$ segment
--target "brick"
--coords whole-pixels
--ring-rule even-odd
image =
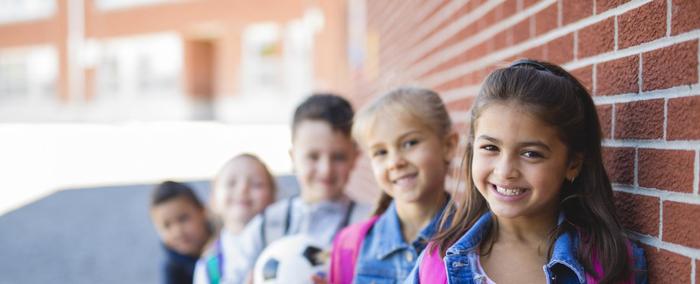
[[[700,28],[700,1],[694,0],[672,0],[672,12],[671,34],[675,35]]]
[[[639,90],[639,55],[634,55],[615,60],[601,63],[596,66],[596,81],[595,92],[597,96],[603,96],[627,93],[637,93]]]
[[[495,42],[496,49],[499,49],[507,47],[511,45],[512,45],[512,33],[510,30],[506,30],[497,34],[493,37]]]
[[[521,53],[523,58],[539,60],[544,60],[545,58],[544,50],[545,50],[543,46],[538,46],[531,48]]]
[[[596,0],[596,14],[599,14],[628,2],[630,1],[628,0]]]
[[[546,57],[549,62],[560,65],[568,62],[573,61],[574,57],[573,51],[574,47],[574,41],[573,34],[568,34],[558,38],[551,41],[546,44]]]
[[[621,49],[651,41],[666,36],[666,0],[656,0],[619,16],[618,17],[618,48]]]
[[[616,105],[615,110],[614,138],[619,139],[661,139],[663,135],[664,109],[664,103],[662,99],[650,100],[633,102]]]
[[[605,168],[612,183],[626,184],[630,185],[634,183],[635,150],[634,148],[604,147],[602,152]]]
[[[696,83],[698,82],[698,44],[697,40],[693,40],[648,52],[642,54],[643,70],[642,69],[643,91],[658,89],[670,88],[671,87]]]
[[[611,139],[612,123],[612,105],[601,105],[597,107],[597,112],[602,132],[602,139]]]
[[[527,18],[514,25],[512,38],[514,44],[517,44],[526,40],[530,38],[531,37],[530,32],[530,24],[531,18]]]
[[[584,28],[578,32],[578,58],[583,58],[607,52],[613,50],[614,46],[614,18],[609,18]]]
[[[507,0],[497,7],[500,13],[499,12],[499,17],[500,19],[504,19],[514,15],[517,11],[517,4],[518,0]]]
[[[527,9],[529,7],[537,3],[540,0],[524,0],[523,3],[523,8]]]
[[[616,210],[621,221],[625,228],[640,233],[655,237],[658,237],[660,216],[659,203],[659,199],[655,197],[619,192],[615,192],[615,200]]]
[[[667,283],[671,284],[682,283],[690,283],[691,269],[691,259],[686,257],[669,251],[648,246],[643,246],[645,250],[645,255],[647,262],[649,271],[648,276],[648,283]]]
[[[495,13],[496,15],[496,10],[494,9],[487,13],[481,17],[476,21],[476,26],[478,30],[483,30],[489,27],[495,23],[496,22],[496,18]]]
[[[668,100],[667,137],[668,140],[696,140],[700,139],[700,111],[700,96],[689,97],[672,99]]]
[[[638,180],[639,186],[651,188],[655,188],[679,192],[692,193],[693,189],[695,151],[677,150],[645,149],[640,149],[638,160]]]
[[[571,74],[578,79],[581,84],[586,88],[589,93],[589,94],[593,94],[592,81],[592,66],[586,66],[588,67],[584,67],[574,70],[570,71]]]
[[[584,18],[592,16],[593,12],[593,0],[562,0],[562,21],[563,25],[567,25],[571,23],[575,22]]]
[[[698,220],[700,220],[700,205],[682,203],[669,201],[665,201],[663,204],[663,240],[677,244],[696,248],[700,248],[700,226],[698,226]]]
[[[558,5],[555,3],[539,12],[534,16],[535,22],[535,35],[539,36],[540,35],[550,31],[558,27]]]

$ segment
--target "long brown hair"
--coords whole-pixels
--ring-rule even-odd
[[[352,129],[352,136],[360,142],[364,140],[366,135],[370,132],[377,120],[408,118],[418,123],[422,123],[438,137],[442,139],[448,136],[451,132],[452,123],[448,112],[443,102],[438,93],[428,89],[413,87],[402,87],[391,91],[380,97],[358,112],[355,118],[355,122]],[[385,212],[394,199],[383,191],[374,210],[373,215],[380,215]]]
[[[465,176],[465,192],[452,199],[441,223],[444,228],[434,239],[442,254],[474,225],[477,220],[489,210],[488,204],[474,184],[471,173],[475,124],[483,110],[494,103],[513,103],[556,129],[562,142],[567,146],[569,157],[580,154],[583,159],[580,173],[573,182],[565,181],[560,194],[560,211],[564,213],[565,221],[551,232],[548,244],[548,259],[552,254],[554,241],[562,234],[580,234],[582,240],[577,253],[577,258],[589,274],[596,275],[590,255],[595,255],[602,265],[604,273],[600,283],[612,283],[627,279],[631,272],[625,232],[616,215],[613,200],[612,187],[602,162],[601,145],[601,130],[594,102],[581,83],[561,67],[545,62],[521,60],[507,68],[497,69],[487,77],[471,109],[470,126],[462,172]],[[499,224],[495,220],[485,240],[491,243]]]

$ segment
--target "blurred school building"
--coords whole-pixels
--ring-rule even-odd
[[[252,152],[262,157],[277,174],[287,174],[292,171],[287,152],[290,142],[288,126],[295,105],[312,91],[346,92],[349,88],[347,40],[347,1],[313,0],[0,0],[0,142],[0,170],[9,172],[5,179],[6,189],[0,191],[0,214],[48,194],[57,189],[154,182],[168,178],[191,180],[209,179],[228,158],[240,152]]]
[[[294,105],[312,90],[347,90],[347,73],[345,49],[345,1],[269,0],[0,0],[0,122],[53,122],[60,121],[107,122],[129,120],[217,120],[240,123],[286,123]]]

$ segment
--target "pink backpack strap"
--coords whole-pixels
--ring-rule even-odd
[[[353,280],[355,267],[361,246],[364,239],[368,232],[377,221],[380,216],[374,216],[366,221],[349,226],[339,232],[334,241],[331,256],[329,284],[351,284]]]
[[[428,244],[427,248],[430,248],[430,251],[426,251],[419,265],[419,271],[418,269],[420,283],[447,283],[446,270],[444,262],[440,254],[439,249],[437,245],[432,242]]]
[[[595,251],[591,254],[592,262],[595,271],[597,275],[602,276],[597,278],[592,275],[588,273],[585,274],[586,278],[586,284],[598,284],[604,273],[602,265],[599,260]],[[632,246],[630,242],[626,240],[627,249],[630,263],[633,267],[634,263],[634,255]],[[635,283],[634,272],[631,277],[621,284],[631,284]]]

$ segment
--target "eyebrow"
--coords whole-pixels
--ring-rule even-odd
[[[517,144],[520,147],[538,147],[543,148],[548,151],[551,151],[550,147],[546,144],[540,141],[524,141],[526,142],[521,142]],[[487,140],[489,141],[496,144],[501,144],[501,142],[499,139],[486,135],[482,135],[476,138],[478,139],[476,140],[481,139]]]

